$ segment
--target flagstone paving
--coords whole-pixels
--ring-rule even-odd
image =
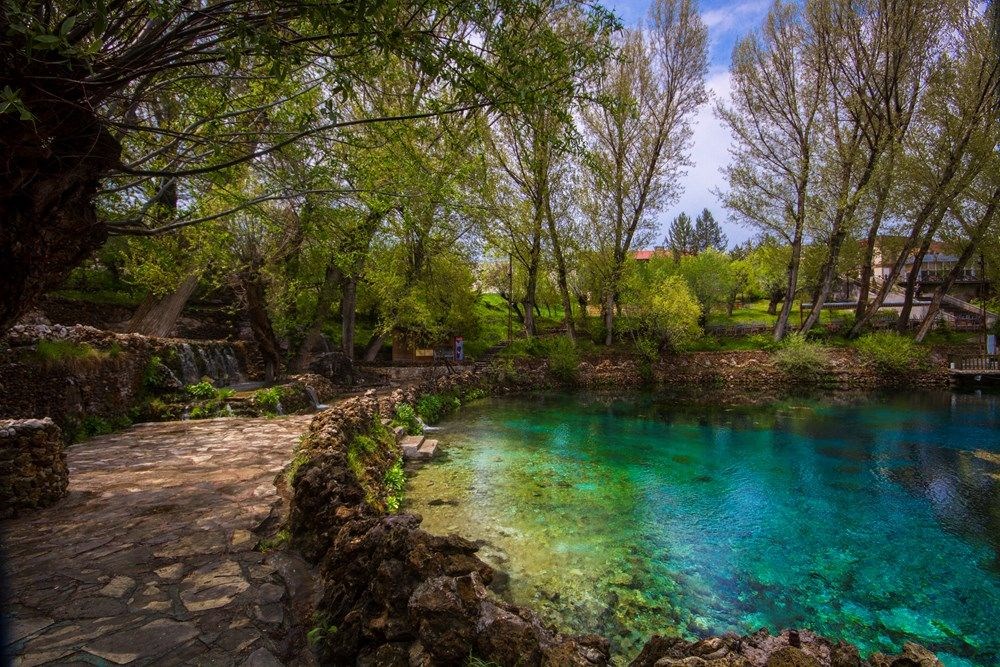
[[[282,512],[274,481],[310,420],[309,415],[274,419],[219,419],[137,425],[126,431],[89,440],[69,448],[70,495],[51,508],[0,523],[6,555],[8,598],[4,604],[14,616],[6,652],[16,654],[14,665],[72,664],[245,665],[252,667],[287,664],[312,664],[302,636],[306,624],[293,622],[308,613],[316,591],[309,569],[301,559],[282,551],[260,549],[261,534],[275,528]]]

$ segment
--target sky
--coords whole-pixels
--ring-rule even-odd
[[[770,5],[769,0],[738,0],[732,3],[721,0],[700,0],[701,15],[709,31],[709,71],[706,83],[712,97],[711,101],[700,109],[694,122],[693,143],[690,154],[693,165],[681,179],[682,193],[677,201],[658,215],[658,230],[655,243],[660,244],[672,219],[681,212],[687,212],[692,218],[704,208],[708,208],[722,224],[731,246],[752,236],[751,230],[729,221],[729,216],[711,190],[724,188],[725,184],[719,169],[728,162],[729,133],[714,115],[713,108],[717,100],[729,100],[729,66],[732,49],[739,38],[759,27]],[[650,0],[603,0],[603,4],[616,12],[626,26],[634,26],[645,20]]]

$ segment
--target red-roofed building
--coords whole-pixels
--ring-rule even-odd
[[[658,246],[653,249],[642,249],[633,251],[633,257],[636,261],[641,262],[648,261],[654,257],[659,257],[666,258],[671,256],[670,252],[666,247]]]

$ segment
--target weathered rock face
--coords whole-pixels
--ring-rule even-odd
[[[12,518],[21,510],[49,506],[66,495],[68,484],[68,471],[61,433],[51,419],[0,420],[0,519]]]

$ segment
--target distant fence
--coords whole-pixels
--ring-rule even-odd
[[[952,370],[963,371],[1000,371],[1000,362],[996,355],[978,355],[976,356],[953,356],[949,358],[949,366]]]

